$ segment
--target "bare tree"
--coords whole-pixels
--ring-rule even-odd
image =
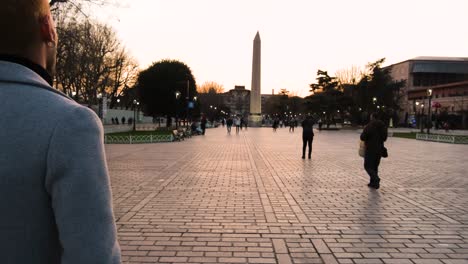
[[[111,74],[111,84],[107,90],[107,92],[110,96],[110,106],[111,108],[115,105],[117,98],[121,96],[131,87],[136,83],[138,76],[139,70],[138,65],[134,59],[130,57],[127,51],[123,48],[118,52],[116,53],[113,59]]]
[[[347,69],[343,69],[336,71],[335,75],[337,79],[341,85],[348,84],[356,84],[362,79],[366,72],[359,67],[354,65]]]
[[[289,92],[286,88],[282,88],[282,90],[281,88],[279,94],[285,96],[289,96],[290,90]]]
[[[116,96],[122,93],[125,88],[134,84],[137,73],[137,65],[122,46],[118,40],[114,32],[109,26],[88,20],[78,20],[65,18],[58,21],[58,26],[57,28],[60,40],[57,48],[58,50],[56,84],[59,89],[72,96],[77,100],[89,105],[97,103],[97,95],[100,93],[107,93],[110,97],[112,102]]]
[[[49,0],[49,4],[52,10],[55,10],[60,7],[59,6],[67,4],[69,4],[77,7],[84,3],[86,3],[98,5],[102,5],[110,3],[110,0]]]
[[[224,91],[224,86],[215,82],[206,82],[201,85],[202,86],[197,87],[198,94],[199,93],[213,93],[217,94],[225,92]]]

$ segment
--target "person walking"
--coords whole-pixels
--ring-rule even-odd
[[[236,129],[236,133],[237,135],[240,131],[241,121],[239,117],[236,117],[235,120]]]
[[[302,155],[302,159],[305,159],[305,155],[307,146],[308,146],[308,159],[311,159],[312,148],[312,144],[314,135],[313,130],[314,121],[312,117],[313,116],[308,115],[305,120],[303,120],[302,124],[301,124],[303,128],[303,132],[302,136],[303,142]]]
[[[205,135],[207,120],[206,116],[204,115],[203,114],[200,122],[200,126],[202,131],[202,135]]]
[[[226,122],[227,128],[228,135],[229,134],[231,133],[231,129],[233,124],[233,120],[232,117],[228,117],[228,118]]]
[[[274,132],[276,132],[278,127],[279,122],[278,119],[275,119],[273,122],[273,123],[272,127]]]
[[[121,264],[121,258],[112,206],[112,197],[103,141],[104,135],[101,121],[92,110],[77,103],[70,97],[52,87],[56,61],[58,39],[48,0],[2,0],[0,11],[0,34],[2,38],[0,45],[0,111],[3,115],[0,119],[0,209],[2,213],[0,221],[0,255],[2,264],[26,263],[43,264],[73,264],[84,263]]]
[[[380,116],[375,113],[371,115],[369,124],[365,127],[361,135],[360,134],[360,139],[365,142],[364,167],[370,178],[368,186],[372,188],[379,189],[380,185],[380,179],[378,175],[378,168],[380,164],[381,158],[387,156],[386,150],[383,143],[387,140],[387,128],[385,124],[381,120]]]
[[[290,129],[289,127],[289,132],[294,132],[296,123],[296,120],[295,119],[291,119],[289,123]]]

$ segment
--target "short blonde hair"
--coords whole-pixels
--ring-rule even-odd
[[[47,0],[2,0],[0,7],[0,54],[22,55],[30,50],[30,48],[38,43],[40,39],[40,20],[50,14],[50,8]]]

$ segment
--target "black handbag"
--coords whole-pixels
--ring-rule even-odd
[[[388,151],[386,147],[383,147],[382,150],[382,156],[383,158],[387,158],[388,156]]]

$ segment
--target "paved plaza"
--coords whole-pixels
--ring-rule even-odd
[[[459,264],[468,262],[468,146],[417,141],[390,137],[386,144],[390,157],[381,161],[381,189],[376,191],[367,187],[368,177],[363,169],[363,160],[357,154],[360,133],[353,131],[316,131],[313,147],[312,160],[301,160],[301,128],[291,134],[285,127],[274,134],[270,128],[251,128],[238,134],[227,135],[224,128],[208,129],[206,136],[197,136],[181,142],[137,145],[106,145],[106,149],[113,190],[115,212],[124,263],[369,263]]]

